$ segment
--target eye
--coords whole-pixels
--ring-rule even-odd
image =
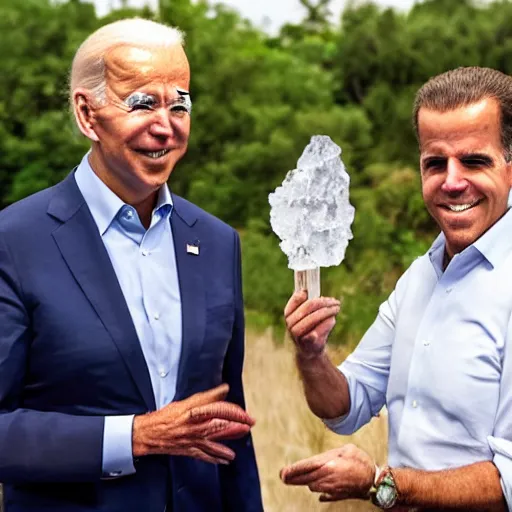
[[[186,114],[190,115],[192,110],[192,103],[191,98],[189,93],[178,89],[179,97],[170,103],[169,108],[170,112],[178,117],[182,117]]]
[[[155,104],[155,100],[151,98],[146,98],[134,103],[131,107],[132,111],[137,110],[152,110]]]
[[[183,115],[190,112],[189,108],[182,104],[175,104],[170,107],[170,111],[174,114]]]
[[[151,110],[153,106],[151,103],[141,102],[133,105],[132,105],[131,109],[132,111],[139,110]]]
[[[488,159],[480,157],[470,157],[461,159],[461,161],[465,167],[470,168],[479,168],[488,166],[492,163]]]
[[[446,159],[442,158],[428,158],[430,159],[426,159],[423,163],[423,169],[428,170],[437,170],[442,169],[445,167],[446,163]]]
[[[128,97],[125,102],[130,108],[131,111],[140,110],[152,110],[156,104],[156,100],[153,96],[141,93],[135,93]]]

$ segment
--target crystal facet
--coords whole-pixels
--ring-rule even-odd
[[[270,219],[272,229],[281,240],[280,247],[287,256],[290,268],[297,271],[329,266],[339,265],[343,259],[348,242],[352,237],[350,226],[353,221],[355,210],[349,202],[349,188],[350,178],[340,157],[341,149],[327,136],[313,136],[297,163],[297,168],[289,172],[283,182],[268,198],[271,206]]]

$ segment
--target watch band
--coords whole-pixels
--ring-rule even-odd
[[[390,509],[395,506],[399,498],[399,494],[393,474],[392,470],[388,465],[383,468],[377,468],[374,485],[370,490],[370,499],[373,504],[378,507],[385,510]]]

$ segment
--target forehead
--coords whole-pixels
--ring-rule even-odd
[[[123,46],[115,48],[105,55],[105,74],[108,86],[112,88],[116,93],[122,97],[140,88],[155,86],[177,86],[188,91],[190,80],[190,70],[187,58],[183,49],[180,45],[164,48],[142,48],[130,46]]]
[[[498,102],[492,98],[487,98],[473,104],[444,112],[423,108],[418,112],[418,132],[421,151],[438,146],[463,146],[467,144],[479,146],[483,148],[501,147],[500,107]]]

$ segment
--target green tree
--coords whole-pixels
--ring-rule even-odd
[[[512,1],[500,0],[484,4],[467,0],[424,0],[405,13],[379,7],[371,3],[351,2],[343,12],[340,26],[330,23],[329,0],[296,0],[306,9],[303,22],[285,25],[276,38],[257,29],[232,9],[203,0],[160,0],[159,20],[180,27],[186,34],[186,49],[192,70],[193,123],[188,152],[171,176],[171,188],[238,228],[242,234],[246,307],[263,312],[277,323],[292,286],[291,273],[269,225],[268,195],[294,166],[312,134],[327,134],[344,149],[342,156],[351,177],[351,199],[356,209],[352,240],[342,266],[323,270],[323,292],[345,298],[341,321],[336,328],[336,339],[354,344],[374,317],[378,304],[387,296],[397,278],[416,256],[425,251],[437,231],[423,205],[417,168],[418,150],[410,120],[413,98],[418,88],[432,76],[460,65],[490,66],[512,74]],[[0,207],[58,181],[78,163],[89,143],[76,132],[67,103],[67,80],[72,57],[85,37],[105,23],[128,16],[157,17],[149,8],[131,9],[125,5],[98,20],[92,5],[75,0],[26,0],[19,2],[0,0],[0,182]]]
[[[75,163],[86,147],[85,143],[73,134],[72,122],[67,110],[67,98],[66,94],[68,71],[72,57],[79,44],[98,24],[92,5],[75,2],[56,4],[47,0],[27,0],[23,2],[0,1],[0,50],[3,54],[0,66],[2,79],[0,83],[0,203],[4,205],[57,182],[70,170],[71,161]]]

